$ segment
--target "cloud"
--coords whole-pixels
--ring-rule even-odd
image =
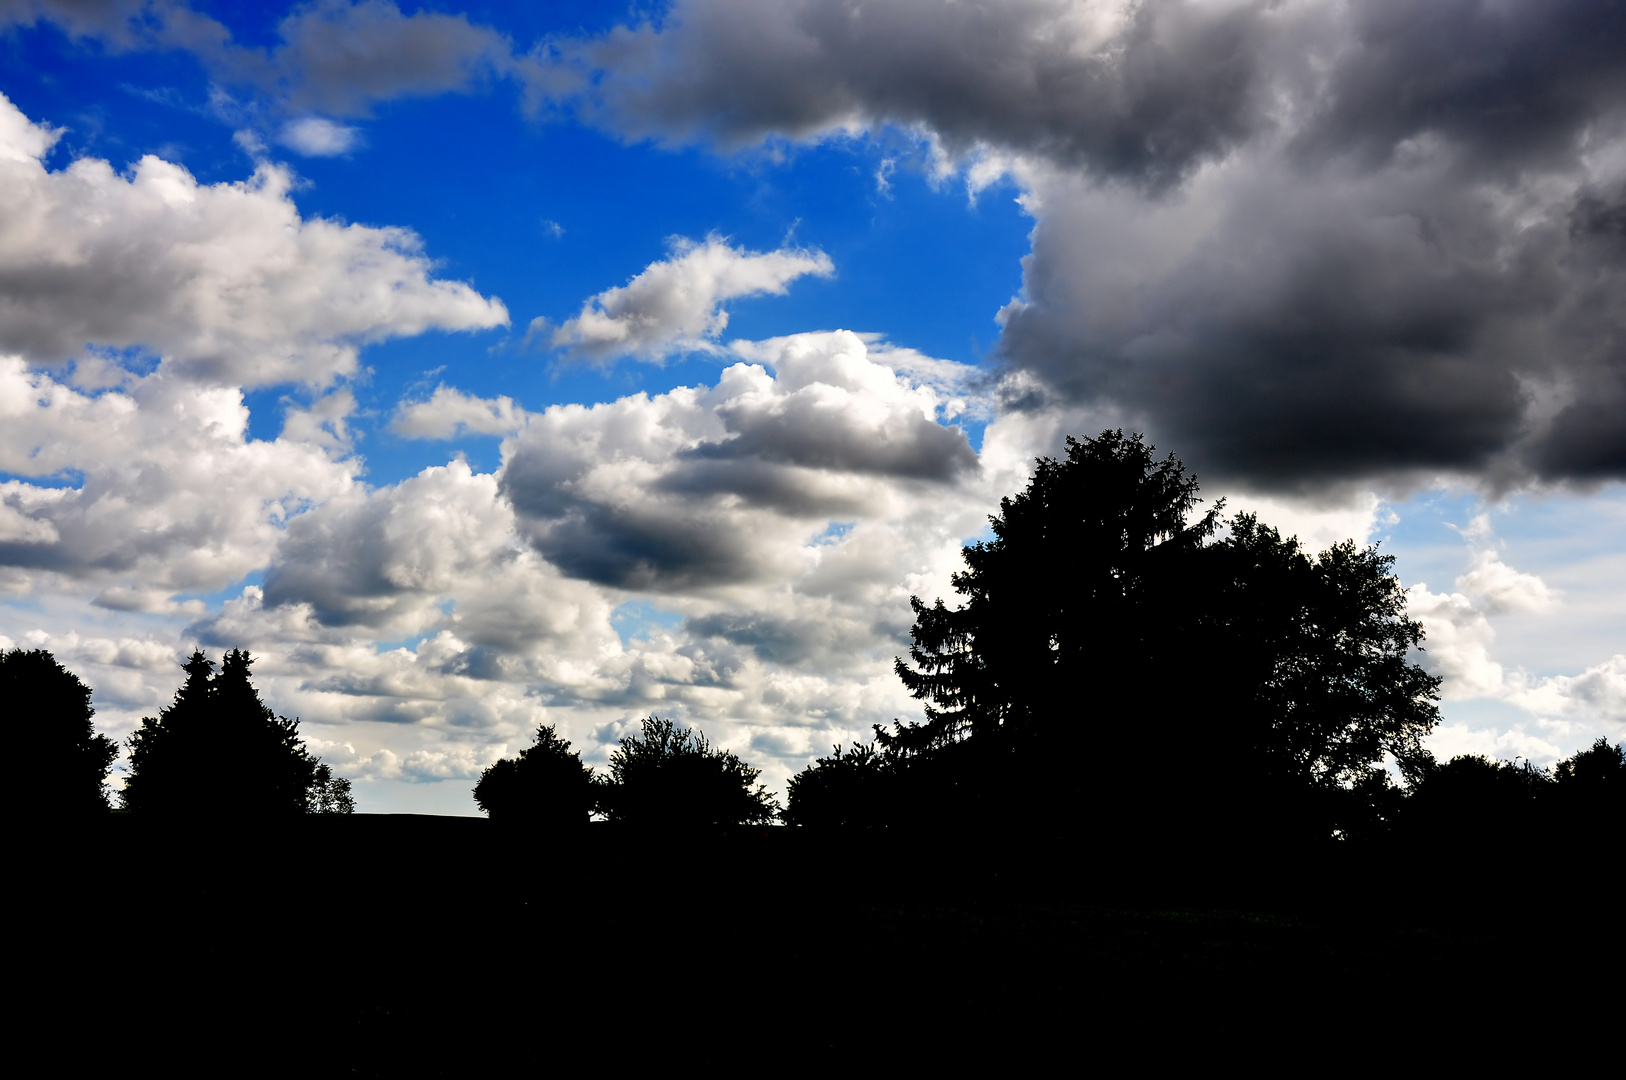
[[[533,416],[506,450],[502,485],[532,543],[566,573],[622,588],[681,590],[751,580],[781,572],[804,557],[798,542],[836,519],[874,514],[886,505],[900,486],[944,491],[978,470],[975,456],[961,432],[937,423],[938,394],[870,360],[864,340],[848,332],[793,336],[744,349],[774,368],[742,363],[725,370],[715,388],[681,388],[653,397],[639,395],[592,408],[554,407]]]
[[[73,485],[7,480],[0,488],[0,565],[104,587],[107,606],[162,611],[176,590],[213,591],[265,564],[286,517],[350,488],[356,466],[309,442],[252,440],[247,436],[248,414],[238,389],[202,386],[158,372],[114,390],[89,395],[27,366],[20,357],[0,357],[0,470],[19,476],[73,478]]]
[[[1264,4],[1187,2],[1087,4],[1042,0],[987,5],[911,0],[859,8],[834,0],[812,0],[766,5],[737,0],[679,0],[660,19],[562,47],[561,60],[591,74],[579,99],[588,116],[628,136],[712,140],[731,147],[776,135],[806,138],[888,124],[925,130],[955,154],[990,144],[1156,188],[1166,186],[1267,124],[1261,70],[1269,11]]]
[[[356,370],[358,349],[366,343],[438,329],[471,330],[507,324],[507,310],[461,283],[433,280],[418,238],[410,231],[302,219],[289,196],[290,175],[263,163],[248,181],[202,185],[179,166],[148,155],[122,177],[105,161],[84,158],[59,171],[47,171],[39,157],[51,134],[23,117],[12,103],[0,96],[0,351],[19,353],[33,363],[58,363],[78,357],[88,346],[141,350],[162,358],[165,371],[218,384],[248,386],[297,381],[321,387]]]
[[[656,360],[682,351],[714,351],[716,338],[726,327],[729,313],[720,306],[730,300],[763,294],[784,295],[790,282],[807,275],[828,276],[834,272],[832,261],[823,252],[785,248],[764,255],[733,246],[713,235],[701,244],[679,238],[672,243],[672,258],[651,264],[623,286],[610,288],[588,299],[578,315],[552,330],[551,344],[580,356],[601,360],[623,355]]]
[[[553,61],[579,73],[573,100],[586,118],[628,136],[707,141],[726,149],[774,138],[813,139],[890,125],[917,131],[962,167],[995,166],[1017,179],[1036,224],[1022,292],[1003,312],[999,353],[1010,379],[1007,408],[1086,409],[1147,430],[1212,480],[1267,493],[1363,483],[1416,484],[1444,474],[1473,478],[1497,491],[1526,483],[1594,481],[1626,475],[1626,436],[1615,419],[1626,404],[1626,230],[1626,73],[1616,55],[1626,19],[1615,4],[1388,0],[1375,3],[1063,3],[1058,0],[947,6],[924,0],[858,7],[834,0],[762,5],[736,0],[681,0],[656,21],[554,46]]]
[[[0,11],[0,26],[51,22],[75,37],[96,39],[112,50],[180,49],[194,54],[217,80],[258,88],[285,109],[351,116],[366,115],[372,104],[405,96],[465,91],[486,80],[512,75],[524,69],[537,86],[551,86],[549,77],[524,58],[515,57],[508,40],[491,28],[471,24],[465,15],[423,11],[407,15],[388,0],[332,0],[300,5],[276,25],[278,43],[268,49],[238,44],[224,25],[181,0],[103,0],[86,4],[58,0],[21,0]],[[311,152],[291,142],[302,154]]]
[[[1491,649],[1495,640],[1495,632],[1485,614],[1461,593],[1439,594],[1429,591],[1425,582],[1408,589],[1408,615],[1422,623],[1425,629],[1424,664],[1431,672],[1444,678],[1441,695],[1447,700],[1505,697],[1509,691],[1506,674],[1501,664],[1491,658]]]
[[[1579,676],[1558,676],[1542,680],[1513,697],[1516,702],[1533,712],[1546,715],[1578,715],[1595,717],[1617,725],[1626,725],[1626,654],[1616,654],[1607,660],[1586,670]]]
[[[506,396],[490,399],[479,398],[440,384],[427,401],[401,402],[390,424],[390,431],[412,438],[446,440],[465,434],[490,435],[507,435],[524,427],[527,413]]]
[[[311,116],[290,121],[282,126],[278,136],[278,141],[303,155],[313,157],[340,156],[350,152],[360,143],[360,133],[356,128],[336,123],[324,118]]]
[[[1477,599],[1487,613],[1492,615],[1514,612],[1537,612],[1551,609],[1557,601],[1554,593],[1539,576],[1520,572],[1502,562],[1499,553],[1489,550],[1481,550],[1474,553],[1470,570],[1457,578],[1455,584],[1459,590]]]

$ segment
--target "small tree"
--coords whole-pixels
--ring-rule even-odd
[[[324,815],[354,813],[355,804],[350,780],[334,775],[327,763],[317,765],[315,781],[306,796],[306,813]]]
[[[322,787],[316,801],[342,813],[349,795],[347,782],[320,778],[321,763],[308,752],[298,734],[298,721],[276,716],[260,699],[250,680],[251,656],[241,649],[226,653],[219,676],[213,674],[214,664],[196,650],[183,667],[187,677],[171,705],[156,718],[145,717],[130,740],[130,772],[122,797],[126,809],[175,815],[197,814],[227,805],[253,816],[280,816],[310,812],[313,788]]]
[[[890,752],[875,744],[855,743],[845,752],[837,743],[831,756],[819,758],[789,780],[784,818],[789,825],[823,827],[882,827],[894,824],[898,815],[902,765],[896,752]]]
[[[610,778],[599,785],[598,807],[609,820],[642,825],[673,825],[696,828],[720,825],[758,824],[773,821],[779,811],[773,794],[757,781],[761,771],[744,763],[732,752],[714,749],[701,732],[677,725],[673,720],[650,717],[641,722],[641,734],[622,737],[619,748],[610,755]]]
[[[484,770],[472,793],[478,806],[495,821],[515,821],[569,827],[587,823],[595,800],[593,769],[582,764],[579,753],[571,751],[569,741],[559,737],[554,725],[538,726],[533,744],[521,750],[516,758],[503,758]]]
[[[104,782],[119,749],[113,740],[92,730],[91,690],[46,651],[14,649],[0,653],[0,698],[12,720],[13,747],[22,776],[14,797],[25,812],[52,815],[74,815],[104,811],[109,807]]]

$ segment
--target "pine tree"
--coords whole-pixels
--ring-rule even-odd
[[[130,772],[122,798],[126,809],[170,815],[199,814],[225,805],[252,816],[283,816],[308,812],[311,792],[322,782],[320,761],[308,753],[298,734],[298,721],[276,716],[261,700],[250,679],[252,659],[246,651],[232,650],[225,655],[219,675],[213,675],[214,664],[197,650],[183,667],[187,677],[171,705],[156,718],[143,718],[141,727],[130,739]],[[337,808],[346,802],[336,797],[324,800]],[[335,784],[329,770],[325,787]]]

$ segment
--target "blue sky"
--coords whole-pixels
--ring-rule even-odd
[[[959,548],[1065,435],[1130,425],[1193,465],[1205,487],[1320,547],[1348,536],[1383,544],[1429,632],[1427,661],[1448,680],[1437,750],[1554,760],[1626,724],[1626,455],[1618,421],[1626,390],[1618,217],[1626,205],[1619,62],[1595,47],[1608,13],[1505,4],[1494,17],[1423,20],[1421,5],[1397,4],[1390,23],[1330,4],[1016,2],[986,9],[899,0],[842,22],[836,4],[691,0],[673,5],[211,5],[132,0],[78,8],[41,1],[0,12],[7,208],[0,216],[0,402],[11,402],[0,463],[0,643],[49,647],[97,689],[98,722],[118,737],[169,699],[183,650],[250,647],[266,697],[356,782],[361,808],[472,813],[472,778],[550,721],[599,761],[625,726],[654,711],[698,724],[781,784],[815,753],[918,709],[889,671],[907,641],[909,594],[947,595]],[[1389,96],[1399,69],[1440,70],[1434,49],[1472,53],[1471,74],[1421,80],[1423,103]],[[1508,62],[1507,42],[1545,34],[1549,60]],[[1531,123],[1479,120],[1506,97],[1530,102]]]

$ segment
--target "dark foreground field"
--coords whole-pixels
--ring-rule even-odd
[[[485,1075],[695,1065],[735,1073],[1045,1067],[1049,1072],[1197,1060],[1332,1067],[1606,1040],[1596,1025],[1619,1013],[1621,933],[1610,855],[1589,873],[1561,872],[1539,852],[1505,852],[1497,859],[1329,850],[1290,860],[1260,852],[1109,853],[1097,845],[1007,834],[946,841],[763,829],[684,837],[638,835],[599,825],[563,838],[504,829],[486,820],[374,815],[304,820],[274,829],[217,823],[176,827],[117,815],[89,826],[23,834],[16,846],[22,907],[8,965],[23,1000],[13,1028],[43,1051],[48,1073],[137,1068],[219,1075]]]

